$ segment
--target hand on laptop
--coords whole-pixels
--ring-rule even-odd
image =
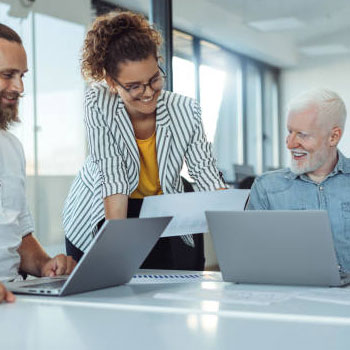
[[[15,300],[15,296],[9,291],[7,291],[6,287],[2,284],[0,282],[0,303],[4,301],[9,302],[14,302]]]
[[[70,274],[76,265],[76,261],[70,256],[67,256],[63,254],[60,254],[49,260],[42,266],[41,271],[41,276],[46,277],[52,277],[60,275],[66,275]]]
[[[20,255],[21,259],[20,269],[24,272],[34,276],[53,277],[53,276],[69,274],[71,273],[76,264],[72,257],[60,254],[51,259],[31,232],[22,238],[22,242],[18,250]]]

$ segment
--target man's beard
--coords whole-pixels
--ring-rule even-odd
[[[18,101],[19,97],[21,97],[19,93],[14,93],[10,94],[3,91],[1,92],[0,93],[0,129],[3,130],[8,130],[8,129],[13,123],[18,122],[20,121],[18,115]],[[2,101],[2,97],[5,96],[10,96],[17,99],[16,103],[11,105],[5,104]]]
[[[293,157],[292,156],[291,163],[291,170],[294,174],[299,175],[309,173],[314,171],[321,167],[327,160],[327,154],[326,154],[321,150],[320,150],[312,155],[311,156],[309,152],[307,152],[307,158],[303,163],[302,165],[299,165],[297,160],[293,159]]]

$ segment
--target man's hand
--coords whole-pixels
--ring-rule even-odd
[[[0,303],[4,301],[9,302],[13,302],[15,301],[15,297],[9,290],[8,292],[4,285],[0,283]]]
[[[32,275],[37,276],[42,276],[49,277],[66,274],[70,274],[74,267],[75,267],[76,263],[70,256],[68,257],[62,254],[55,256],[57,257],[52,258],[46,253],[40,244],[32,234],[29,234],[22,238],[22,243],[20,246],[18,251],[21,257],[20,269],[25,272]]]
[[[61,275],[66,275],[70,274],[76,265],[75,261],[71,256],[67,256],[63,254],[60,254],[53,258],[48,260],[41,268],[41,276],[46,277],[51,277]]]

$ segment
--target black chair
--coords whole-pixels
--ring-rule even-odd
[[[191,270],[200,271],[204,270],[205,261],[204,250],[204,242],[203,233],[193,234],[193,239],[195,244],[194,248],[185,244],[180,236],[160,238],[160,239],[144,262],[141,267],[143,269],[158,269],[181,270]],[[182,177],[185,192],[194,192],[192,184],[184,178]]]

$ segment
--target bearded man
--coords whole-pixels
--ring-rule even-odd
[[[69,274],[76,264],[72,258],[61,254],[53,258],[49,257],[39,243],[32,234],[34,228],[32,217],[28,209],[25,193],[25,161],[22,146],[18,139],[7,130],[14,122],[19,122],[18,113],[18,106],[19,100],[24,90],[23,85],[23,77],[28,70],[26,54],[20,36],[10,28],[0,23],[0,281],[4,282],[20,279],[21,275],[18,271],[37,276],[51,276]],[[0,300],[14,301],[13,295],[0,284]]]
[[[256,179],[252,188],[248,208],[252,210],[327,210],[329,216],[338,263],[344,271],[350,272],[350,159],[346,158],[338,149],[338,145],[344,130],[346,115],[346,110],[344,102],[335,92],[325,89],[317,89],[303,93],[291,102],[288,109],[287,127],[288,131],[286,144],[291,156],[291,164],[290,168],[266,173]]]

